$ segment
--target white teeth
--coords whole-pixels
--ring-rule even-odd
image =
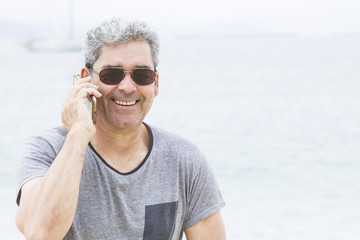
[[[130,106],[135,104],[136,102],[137,101],[133,101],[127,102],[118,100],[114,100],[116,104],[126,106]]]

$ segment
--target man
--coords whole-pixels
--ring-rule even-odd
[[[225,239],[225,231],[220,212],[224,204],[212,172],[202,154],[189,141],[142,122],[158,93],[159,77],[156,68],[158,61],[159,42],[157,36],[145,23],[134,21],[127,22],[120,19],[113,19],[89,31],[85,44],[85,67],[81,71],[81,78],[68,93],[62,105],[62,121],[64,126],[50,130],[27,143],[20,159],[18,196],[17,201],[19,207],[16,218],[17,227],[29,239],[181,239],[184,231],[188,239]],[[97,98],[97,115],[96,124],[93,123],[86,105],[87,98],[93,97]]]

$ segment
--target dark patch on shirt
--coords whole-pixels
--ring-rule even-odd
[[[175,228],[176,219],[176,215],[178,207],[178,202],[171,202],[165,203],[145,206],[145,224],[144,229],[143,240],[158,240],[171,239]]]

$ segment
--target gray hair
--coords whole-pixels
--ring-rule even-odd
[[[156,32],[149,28],[147,24],[143,22],[135,20],[127,20],[120,18],[114,18],[104,22],[97,27],[89,30],[86,37],[84,44],[84,49],[85,65],[92,67],[93,65],[100,55],[102,47],[105,45],[118,45],[125,44],[132,41],[147,41],[150,47],[153,60],[155,68],[155,70],[157,66],[159,61],[159,40]]]

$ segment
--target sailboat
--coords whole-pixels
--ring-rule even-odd
[[[75,39],[74,36],[74,16],[73,5],[72,0],[68,0],[69,10],[69,34],[68,38],[58,39],[60,38],[50,38],[38,40],[32,40],[23,42],[23,44],[28,50],[33,51],[55,52],[72,51],[78,51],[82,49],[83,40],[79,39]]]

